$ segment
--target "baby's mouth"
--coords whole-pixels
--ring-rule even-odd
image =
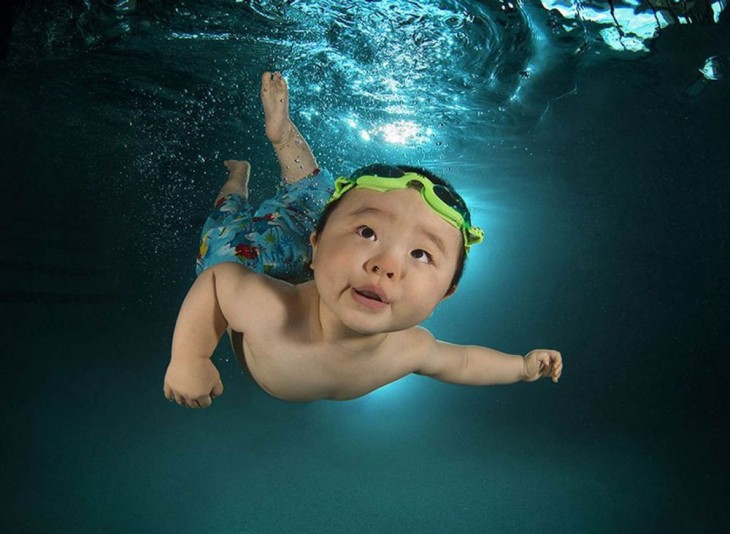
[[[365,291],[362,291],[356,290],[357,293],[364,297],[382,302],[382,298],[380,297],[376,294]]]
[[[385,294],[379,288],[375,287],[368,287],[366,288],[353,288],[355,292],[359,295],[368,299],[383,303],[388,304],[389,302]]]

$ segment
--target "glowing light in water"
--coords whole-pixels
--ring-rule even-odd
[[[402,120],[367,129],[362,127],[359,121],[352,117],[346,117],[342,121],[355,131],[363,141],[370,141],[375,137],[379,137],[385,142],[398,145],[416,145],[426,143],[432,138],[433,134],[432,128],[424,128],[415,122],[406,120]]]
[[[385,141],[394,144],[398,144],[405,145],[410,143],[419,139],[419,128],[417,124],[411,121],[397,121],[399,122],[387,124],[379,128],[380,131]]]

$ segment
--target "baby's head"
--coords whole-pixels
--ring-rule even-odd
[[[471,226],[471,214],[465,202],[448,181],[423,168],[405,165],[396,165],[372,164],[354,171],[349,178],[339,177],[336,182],[336,190],[319,219],[314,232],[317,236],[321,235],[331,215],[337,208],[344,195],[352,189],[362,188],[385,192],[391,188],[402,189],[406,187],[420,190],[425,205],[461,232],[461,239],[455,271],[449,287],[448,295],[454,292],[462,276],[471,245],[480,243],[483,239],[483,232],[478,228]],[[404,177],[417,178],[401,186]],[[432,184],[433,189],[426,183],[415,180],[424,179]],[[381,180],[367,180],[362,177],[377,177]],[[382,179],[391,179],[392,185]]]

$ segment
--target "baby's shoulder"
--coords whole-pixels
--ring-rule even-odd
[[[250,280],[249,290],[255,298],[251,304],[257,313],[264,314],[280,314],[283,309],[294,311],[298,311],[306,307],[309,300],[309,293],[303,285],[292,284],[266,275],[255,273],[255,277]]]
[[[212,273],[216,280],[215,284],[218,302],[230,324],[234,322],[244,325],[258,325],[263,321],[269,321],[273,318],[283,317],[293,310],[301,309],[303,300],[301,293],[297,286],[250,270],[243,266],[231,263],[217,265],[211,268]]]
[[[243,293],[249,297],[255,295],[260,298],[276,298],[277,295],[285,295],[290,289],[292,285],[251,270],[242,265],[231,262],[226,262],[216,265],[210,269],[216,280],[216,287],[223,292],[228,294],[232,294],[239,298]]]
[[[401,354],[422,354],[435,346],[436,340],[430,331],[420,326],[415,326],[402,331],[396,332],[389,336],[389,340],[390,344],[388,348],[389,351],[396,351]]]
[[[388,340],[388,346],[383,348],[388,360],[393,362],[397,361],[400,368],[404,375],[415,372],[422,368],[424,361],[428,359],[433,352],[437,342],[432,334],[426,329],[420,326],[416,326],[402,331],[391,333]]]

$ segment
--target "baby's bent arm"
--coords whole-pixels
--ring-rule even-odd
[[[205,358],[210,358],[227,326],[227,322],[219,305],[216,289],[216,276],[213,269],[204,270],[196,280],[189,291],[180,309],[173,336],[172,345],[172,359]]]
[[[239,331],[244,332],[243,323],[247,322],[239,317],[244,313],[242,293],[252,286],[249,282],[256,280],[256,275],[244,267],[233,264],[220,264],[202,272],[191,288],[181,307],[173,336],[172,355],[164,380],[164,393],[168,399],[177,401],[180,405],[198,408],[209,407],[213,398],[223,393],[223,386],[218,372],[210,358],[228,324]]]
[[[255,282],[257,275],[241,265],[230,263],[222,263],[206,270],[198,277],[189,291],[181,307],[173,335],[172,350],[172,358],[211,357],[229,323],[234,330],[241,332],[245,331],[246,301],[244,297],[247,291]]]
[[[180,405],[195,408],[209,407],[213,398],[223,393],[223,386],[218,372],[210,358],[226,326],[226,321],[216,298],[216,278],[211,269],[203,272],[192,286],[181,307],[173,336],[172,347],[172,356],[165,375],[163,391],[167,399],[176,401]]]

